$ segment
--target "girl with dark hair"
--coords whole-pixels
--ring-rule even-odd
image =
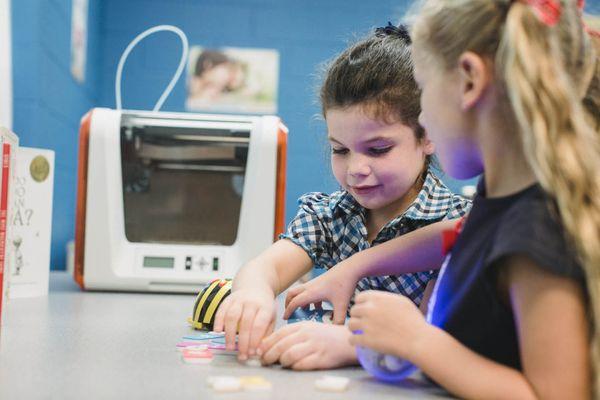
[[[430,166],[435,147],[418,123],[419,107],[419,90],[412,74],[410,37],[405,29],[388,25],[348,48],[328,66],[320,94],[323,115],[326,121],[331,152],[331,164],[333,172],[342,189],[333,193],[309,193],[299,198],[299,211],[286,231],[276,243],[241,269],[234,280],[232,293],[219,308],[215,321],[215,331],[225,330],[227,346],[233,348],[238,330],[239,357],[243,360],[249,355],[260,355],[264,364],[278,363],[296,369],[315,369],[332,368],[357,362],[355,350],[349,343],[350,332],[343,326],[306,322],[290,324],[266,337],[272,330],[275,317],[275,297],[310,270],[315,265],[328,269],[356,253],[423,226],[445,219],[457,218],[464,214],[469,206],[467,201],[453,194],[437,177]],[[387,276],[363,278],[354,288],[357,292],[372,289],[404,294],[417,306],[421,304],[428,285],[436,275],[436,271],[418,267]],[[343,322],[345,310],[333,318]]]
[[[450,175],[466,179],[483,173],[470,215],[455,228],[452,222],[433,224],[352,257],[293,293],[292,306],[335,298],[334,305],[353,296],[347,288],[353,286],[352,276],[387,274],[418,264],[436,268],[444,259],[442,249],[452,250],[444,262],[430,305],[427,322],[407,297],[371,292],[360,293],[352,310],[349,328],[363,333],[352,338],[353,343],[408,360],[457,397],[484,399],[571,399],[600,398],[600,79],[599,34],[582,20],[583,0],[425,0],[421,3],[413,25],[415,78],[422,89],[420,121],[438,145],[440,161]]]

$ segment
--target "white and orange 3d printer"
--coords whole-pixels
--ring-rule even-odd
[[[215,278],[232,278],[242,265],[268,247],[284,229],[284,205],[287,129],[276,116],[237,116],[114,110],[98,108],[92,110],[83,118],[80,130],[74,276],[81,288],[96,290],[179,292],[196,292]]]

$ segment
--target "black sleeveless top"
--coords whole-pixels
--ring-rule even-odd
[[[584,272],[578,264],[573,251],[566,241],[563,230],[556,214],[553,210],[553,204],[540,186],[536,184],[510,196],[499,198],[486,198],[482,178],[470,213],[446,263],[442,268],[430,307],[429,319],[432,324],[445,330],[467,347],[483,356],[513,368],[521,369],[519,346],[512,308],[502,300],[498,291],[498,261],[507,256],[523,254],[545,270],[574,279],[585,288]]]

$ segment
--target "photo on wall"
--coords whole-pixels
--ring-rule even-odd
[[[86,62],[87,50],[87,44],[88,6],[88,0],[73,0],[72,7],[71,40],[71,66],[70,64],[71,73],[77,82],[82,83],[85,81]]]
[[[276,114],[277,110],[278,75],[279,69],[279,55],[276,50],[268,49],[252,49],[225,47],[216,49],[195,46],[190,49],[188,65],[188,75],[186,109],[190,111],[238,113]]]

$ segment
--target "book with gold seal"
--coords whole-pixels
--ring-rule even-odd
[[[10,256],[9,298],[41,296],[47,294],[49,277],[52,212],[52,204],[54,173],[54,151],[43,149],[24,147],[19,147],[17,154],[12,201],[11,237],[7,246]]]

